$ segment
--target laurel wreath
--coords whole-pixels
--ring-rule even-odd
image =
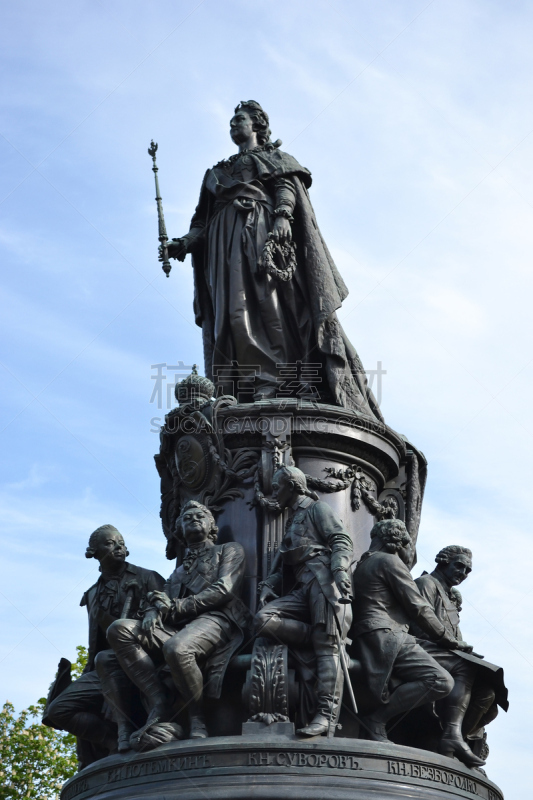
[[[276,280],[285,281],[291,280],[296,270],[296,244],[293,242],[281,245],[273,239],[273,234],[269,233],[261,256],[259,260],[259,267]]]

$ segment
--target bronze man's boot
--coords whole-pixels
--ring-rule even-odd
[[[297,620],[283,619],[276,615],[272,614],[264,617],[259,615],[256,633],[259,636],[264,636],[287,645],[295,647],[304,647],[311,644],[312,629],[309,624]]]
[[[125,674],[140,690],[148,702],[150,710],[147,721],[141,730],[143,732],[152,724],[168,721],[169,717],[169,712],[166,692],[162,682],[159,677],[154,663],[148,654],[140,645],[137,640],[135,631],[129,627],[130,620],[114,622],[107,631],[107,637]]]
[[[469,767],[478,767],[487,763],[474,754],[464,739],[462,733],[462,723],[469,704],[471,686],[456,678],[454,687],[448,697],[442,702],[441,711],[441,716],[443,724],[443,734],[440,741],[439,750],[441,754],[450,757],[455,756]]]
[[[340,698],[342,694],[343,675],[339,667],[339,656],[333,654],[317,656],[317,711],[312,721],[304,727],[298,730],[298,734],[306,736],[316,736],[326,734],[330,731],[333,736],[340,709]]]
[[[199,739],[208,738],[208,734],[205,722],[202,705],[201,701],[191,701],[189,704],[189,739]]]
[[[116,733],[113,723],[101,719],[96,715],[89,712],[78,712],[72,716],[68,729],[69,732],[77,737],[88,741],[100,746],[112,752],[116,751]]]
[[[135,726],[129,716],[129,711],[131,703],[131,683],[125,674],[110,673],[106,671],[99,669],[97,664],[103,694],[112,711],[113,719],[117,726],[117,749],[119,753],[127,752],[130,748],[130,738],[135,728]]]
[[[370,715],[361,719],[361,733],[371,740],[385,742],[389,741],[386,729],[386,723],[395,717],[411,709],[432,701],[449,692],[452,678],[448,676],[449,682],[445,678],[429,679],[409,682],[401,685],[391,693],[389,703],[384,703]]]
[[[140,729],[131,734],[129,742],[131,748],[138,749],[143,735],[152,725],[167,721],[170,715],[167,698],[163,685],[158,676],[152,661],[147,657],[140,659],[131,658],[122,654],[122,665],[126,673],[138,687],[146,699],[150,709],[146,722]],[[124,727],[124,736],[127,731]]]

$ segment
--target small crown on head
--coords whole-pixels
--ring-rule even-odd
[[[175,385],[175,396],[180,406],[186,404],[203,405],[212,400],[215,392],[215,386],[209,379],[198,374],[197,364],[193,364],[192,373]]]

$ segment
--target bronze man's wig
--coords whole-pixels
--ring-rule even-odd
[[[202,509],[212,524],[208,536],[215,543],[217,539],[218,529],[213,515],[209,508],[197,501],[191,500],[184,505],[176,522],[175,535],[179,542],[183,544],[186,544],[183,532],[183,518],[186,512],[191,509]]]
[[[442,548],[435,557],[435,561],[438,565],[450,563],[457,555],[466,555],[470,561],[472,558],[472,551],[465,547],[453,545]]]
[[[404,523],[398,519],[386,519],[378,522],[374,525],[370,533],[371,539],[379,538],[383,543],[385,552],[396,553],[398,549],[408,546],[411,542],[411,538]]]
[[[288,479],[292,481],[300,494],[309,496],[316,500],[318,497],[315,492],[309,489],[307,485],[307,479],[305,475],[301,470],[294,466],[290,466],[284,465],[277,469],[273,477],[280,474],[284,475]]]
[[[120,533],[117,528],[110,524],[105,524],[96,529],[90,536],[88,546],[85,553],[85,558],[94,558],[98,546],[98,542],[101,537],[111,534]],[[126,557],[130,554],[126,549]]]

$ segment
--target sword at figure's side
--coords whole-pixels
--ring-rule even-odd
[[[160,250],[159,260],[162,261],[162,267],[168,279],[171,270],[171,266],[168,255],[168,237],[163,213],[162,200],[160,193],[158,179],[158,168],[156,162],[156,152],[158,148],[158,144],[151,140],[151,145],[147,153],[152,157],[153,163],[152,169],[155,177],[156,199],[158,215]]]

